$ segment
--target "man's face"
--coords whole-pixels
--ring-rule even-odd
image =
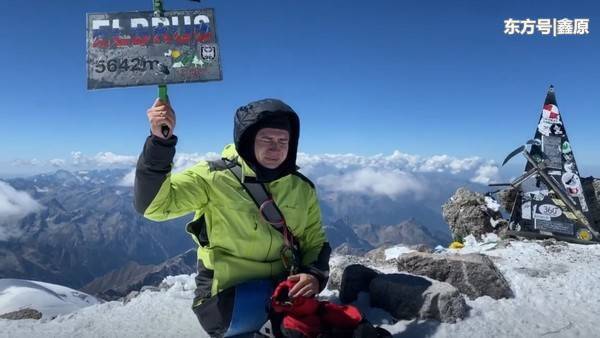
[[[271,128],[262,128],[257,132],[254,145],[254,151],[258,163],[264,167],[271,169],[275,169],[284,162],[288,154],[289,142],[289,132],[286,130]]]

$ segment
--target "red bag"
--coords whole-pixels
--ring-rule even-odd
[[[308,297],[300,296],[292,299],[288,296],[289,291],[295,284],[295,282],[288,280],[284,280],[276,287],[271,298],[271,306],[274,311],[280,313],[288,314],[296,316],[304,316],[314,314],[316,313],[319,307],[319,301],[312,297]]]
[[[319,301],[312,297],[307,297],[301,296],[294,298],[290,298],[288,294],[295,282],[286,279],[277,286],[271,298],[271,306],[274,312],[283,314],[284,316],[281,325],[282,334],[286,337],[302,337],[313,338],[322,333],[340,330],[350,331],[356,328],[363,320],[361,313],[356,307],[349,305],[340,305],[324,301]]]
[[[321,302],[321,318],[323,325],[333,328],[349,329],[353,329],[357,327],[363,318],[360,312],[356,307],[349,305],[340,305],[324,301],[325,302]]]

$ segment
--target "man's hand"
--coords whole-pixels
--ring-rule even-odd
[[[297,283],[290,289],[289,293],[289,297],[293,297],[302,296],[308,297],[316,295],[319,291],[319,283],[316,277],[312,275],[305,273],[301,273],[299,274],[291,275],[287,278]]]
[[[154,136],[164,139],[167,139],[173,135],[176,122],[175,114],[169,103],[165,103],[161,101],[157,98],[151,108],[147,109],[147,114],[151,127],[151,131]],[[169,134],[165,138],[162,133],[161,128],[162,124],[166,124],[169,128]]]

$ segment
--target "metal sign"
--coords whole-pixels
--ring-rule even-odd
[[[584,192],[576,162],[556,100],[554,89],[551,85],[546,96],[534,138],[526,143],[532,147],[528,152],[526,145],[520,147],[510,154],[503,164],[518,153],[522,153],[527,161],[524,174],[514,180],[510,185],[518,189],[518,195],[511,214],[511,230],[517,230],[521,234],[537,232],[541,234],[585,241],[600,241],[600,232],[590,224],[591,216]]]
[[[132,86],[211,81],[222,79],[220,63],[220,53],[217,42],[213,9],[199,9],[201,10],[167,11],[160,17],[154,16],[154,12],[96,13],[87,15],[87,89],[93,89]]]

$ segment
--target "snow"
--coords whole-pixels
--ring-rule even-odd
[[[397,258],[402,255],[408,253],[415,252],[417,251],[403,246],[395,246],[385,250],[385,260],[389,260]]]
[[[49,188],[47,187],[41,188],[36,185],[34,185],[34,189],[35,187],[36,192],[40,193],[44,193],[49,192]]]
[[[434,250],[438,253],[455,254],[484,253],[495,248],[500,240],[498,236],[493,233],[485,234],[485,235],[478,239],[471,235],[466,236],[463,240],[464,248],[460,249],[448,249],[441,246],[437,246]]]
[[[442,323],[431,320],[405,320],[396,322],[383,310],[368,307],[368,295],[363,293],[355,304],[365,311],[367,318],[377,325],[381,325],[399,337],[592,337],[597,336],[597,315],[600,311],[600,246],[559,243],[543,247],[539,241],[512,241],[507,245],[502,245],[496,236],[489,235],[478,241],[467,241],[466,247],[460,250],[440,249],[440,254],[448,255],[478,252],[489,256],[508,280],[515,294],[515,298],[496,300],[486,296],[473,300],[466,300],[471,309],[468,317],[454,324]],[[165,278],[165,283],[171,287],[160,292],[147,290],[127,303],[109,302],[81,308],[71,314],[61,315],[54,319],[10,321],[0,319],[0,337],[163,337],[167,336],[190,337],[206,337],[190,308],[193,296],[194,275],[182,275]],[[338,291],[326,290],[320,295],[336,300]],[[400,248],[389,248],[391,253],[402,252]],[[0,301],[4,302],[7,294],[1,294]]]
[[[59,285],[34,281],[14,279],[0,279],[0,314],[12,312],[27,308],[33,308],[42,313],[42,318],[52,318],[58,315],[70,313],[82,308],[100,303],[97,299],[87,294]]]
[[[472,301],[466,300],[472,309],[468,318],[454,325],[441,323],[433,337],[462,336],[524,337],[572,337],[576,336],[587,337],[597,336],[597,315],[600,311],[600,289],[597,282],[600,277],[600,246],[569,244],[564,246],[556,245],[545,248],[536,242],[522,242],[512,241],[510,247],[491,250],[484,253],[491,257],[509,282],[515,294],[515,298],[496,301],[489,297],[481,297]]]
[[[500,210],[500,204],[490,196],[485,196],[484,198],[486,203],[486,207],[491,210],[497,212]]]

